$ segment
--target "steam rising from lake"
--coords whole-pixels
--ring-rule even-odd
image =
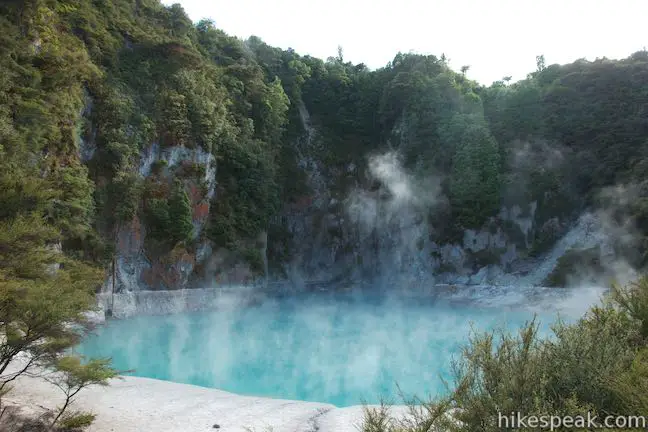
[[[289,299],[269,299],[254,306],[241,307],[239,302],[224,303],[217,311],[159,316],[143,316],[109,323],[79,348],[84,355],[111,356],[116,367],[123,370],[134,369],[136,375],[218,388],[236,393],[332,403],[341,406],[378,402],[381,396],[396,397],[398,384],[406,394],[425,397],[445,392],[440,377],[451,378],[448,374],[451,361],[469,337],[472,326],[480,331],[500,327],[516,329],[538,312],[544,334],[558,312],[568,321],[578,317],[599,298],[602,290],[556,290],[477,287],[455,290],[436,289],[440,295],[418,294],[407,297],[379,297],[329,294],[294,296]]]

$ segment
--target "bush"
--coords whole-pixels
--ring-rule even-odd
[[[169,211],[169,204],[167,200],[163,199],[154,198],[147,200],[145,210],[145,220],[148,234],[154,239],[159,240],[167,239],[168,228],[171,222]]]
[[[71,413],[60,420],[60,426],[65,429],[82,429],[86,427],[90,426],[95,419],[97,415],[91,413],[75,412],[76,413]]]
[[[373,408],[363,407],[364,420],[364,424],[362,425],[361,432],[396,432],[395,420],[391,415],[388,405],[381,403],[380,408]]]
[[[148,233],[153,241],[162,243],[171,248],[179,242],[190,240],[193,230],[192,214],[191,203],[182,183],[178,181],[175,184],[168,199],[160,198],[149,198],[146,202],[145,211],[144,215]]]
[[[180,181],[176,182],[169,200],[169,226],[167,231],[175,245],[178,242],[190,240],[193,230],[192,212],[191,203],[183,184]]]
[[[206,168],[203,164],[192,162],[182,164],[177,173],[178,177],[190,179],[199,179],[199,180],[204,178],[206,174]]]

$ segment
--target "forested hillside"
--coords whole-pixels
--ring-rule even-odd
[[[267,253],[271,271],[280,276],[305,240],[290,224],[306,208],[322,210],[309,221],[312,225],[331,212],[328,203],[316,204],[321,194],[313,184],[314,165],[329,199],[341,201],[354,189],[376,190],[382,186],[367,174],[368,156],[396,150],[404,168],[414,179],[438,178],[445,205],[425,207],[422,220],[437,243],[458,241],[466,229],[477,230],[494,221],[503,206],[533,207],[534,230],[525,245],[530,254],[543,252],[585,207],[599,205],[601,188],[618,185],[634,186],[615,216],[636,220],[642,237],[648,230],[648,190],[644,187],[648,157],[648,52],[642,51],[622,60],[577,61],[568,65],[547,65],[539,55],[536,70],[515,84],[506,79],[486,87],[471,80],[469,67],[455,72],[444,57],[398,54],[383,68],[374,71],[345,61],[342,52],[326,61],[268,46],[255,36],[244,42],[219,30],[209,20],[192,23],[179,5],[164,7],[156,0],[11,0],[0,4],[0,257],[4,281],[32,277],[25,264],[36,265],[35,250],[62,251],[71,262],[105,270],[116,257],[118,269],[144,281],[152,289],[181,287],[224,269],[245,264],[244,280],[263,273]],[[642,256],[632,256],[636,265],[642,264]],[[549,229],[558,217],[560,229]]]

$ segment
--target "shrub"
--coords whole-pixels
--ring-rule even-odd
[[[76,412],[65,416],[59,422],[61,426],[66,429],[82,429],[91,425],[94,420],[95,420],[96,416],[95,414],[82,412]]]
[[[631,413],[643,413],[648,412],[648,348],[643,348],[638,352],[627,370],[623,371],[616,376],[608,377],[607,382],[607,387],[615,396],[621,405],[624,412]]]
[[[190,240],[193,231],[192,212],[190,200],[181,182],[176,182],[168,199],[162,198],[149,198],[146,203],[144,215],[148,233],[152,240],[165,244],[170,248],[180,242]]]
[[[167,236],[168,228],[170,224],[169,204],[167,200],[163,199],[154,198],[147,200],[145,210],[145,220],[148,234],[154,239],[158,240],[165,239]]]
[[[364,421],[360,432],[396,432],[395,420],[391,415],[390,410],[388,405],[382,403],[378,408],[373,408],[363,407]]]
[[[192,212],[190,200],[185,190],[184,185],[180,182],[176,182],[169,200],[169,224],[168,231],[174,244],[181,241],[190,240],[193,230]]]
[[[177,174],[178,176],[183,178],[202,179],[206,176],[206,168],[203,164],[192,162],[188,163],[182,164]]]
[[[79,392],[88,387],[94,385],[108,386],[108,380],[117,376],[117,371],[109,367],[110,359],[92,359],[83,364],[83,357],[73,356],[64,356],[54,361],[55,372],[43,378],[57,387],[64,393],[65,399],[64,403],[51,423],[53,427],[61,417],[65,419],[66,411],[75,399]],[[67,422],[79,425],[89,425],[95,417],[91,414],[87,413],[77,413],[67,417]]]

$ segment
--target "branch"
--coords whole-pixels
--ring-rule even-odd
[[[0,380],[4,382],[0,385],[0,395],[8,383],[13,381],[26,372],[32,366],[36,359],[36,357],[31,357],[27,363],[21,370],[9,375],[0,376]],[[6,378],[7,376],[11,376],[11,378]]]

